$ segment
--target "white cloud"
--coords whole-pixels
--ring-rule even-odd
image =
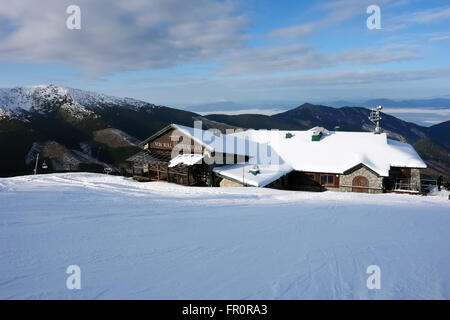
[[[397,44],[399,45],[390,45],[379,48],[374,47],[355,49],[347,50],[343,52],[331,55],[330,59],[336,62],[335,64],[364,65],[382,64],[383,63],[404,61],[421,59],[423,57],[416,53],[421,47],[414,45]]]
[[[398,114],[430,114],[442,116],[450,117],[450,109],[437,109],[417,108],[385,108],[384,107],[383,112],[387,113]]]
[[[310,36],[322,29],[340,24],[345,21],[358,16],[366,17],[366,9],[369,5],[374,4],[373,0],[337,0],[331,1],[321,2],[312,9],[312,12],[317,12],[323,17],[313,22],[299,24],[277,29],[268,34],[271,37],[276,37],[292,39],[298,39]],[[376,3],[379,5],[384,5],[388,6],[393,1],[389,0],[380,0]],[[365,20],[362,20],[362,26],[365,26]]]
[[[226,75],[251,74],[258,74],[276,72],[284,72],[319,69],[341,65],[370,65],[418,59],[422,58],[419,54],[415,53],[419,48],[418,46],[406,45],[393,45],[385,46],[380,48],[376,47],[362,48],[347,50],[332,54],[325,54],[318,52],[312,47],[307,45],[299,44],[272,48],[241,49],[233,51],[223,57],[225,63],[225,67],[221,74]]]
[[[80,0],[76,2],[81,8],[81,30],[67,30],[65,22],[68,16],[66,9],[73,1],[63,0],[40,0],[39,2],[28,0],[10,2],[0,7],[0,24],[12,26],[7,33],[1,34],[0,51],[0,60],[15,62],[38,64],[61,64],[70,65],[94,75],[129,70],[163,68],[186,62],[202,62],[229,48],[239,48],[247,42],[243,32],[247,22],[245,17],[235,14],[235,3],[231,1],[195,0],[190,1],[180,0],[119,0],[115,1],[101,0],[92,1]]]
[[[450,8],[446,7],[442,7],[438,8],[435,8],[416,12],[405,15],[402,19],[403,21],[417,23],[434,23],[444,21],[450,19]]]
[[[273,37],[277,38],[279,37],[284,38],[295,39],[304,38],[309,36],[313,34],[316,30],[315,25],[311,23],[307,23],[309,24],[305,24],[282,28],[277,29],[269,33],[269,37]]]
[[[197,113],[201,115],[220,114],[227,115],[232,115],[251,114],[268,115],[268,116],[272,115],[286,111],[286,109],[271,109],[253,108],[234,110],[221,109],[210,111],[205,112],[201,112],[195,111],[195,108],[191,108],[193,109],[192,111]]]
[[[400,23],[402,24],[395,24],[387,25],[387,26],[382,28],[381,30],[388,32],[393,32],[405,29],[407,28],[407,25],[404,23]]]
[[[450,68],[438,68],[436,69],[425,69],[409,70],[391,71],[371,70],[343,71],[327,72],[307,74],[273,77],[254,78],[245,80],[245,85],[247,88],[281,88],[304,87],[323,86],[334,87],[354,85],[379,83],[384,84],[391,82],[398,82],[422,80],[442,78],[450,78]],[[242,81],[235,84],[240,87],[244,85]]]
[[[433,41],[437,41],[450,40],[450,33],[449,35],[435,36],[432,37],[428,40]]]
[[[289,71],[321,68],[328,65],[326,57],[314,51],[310,46],[299,44],[294,45],[270,48],[262,48],[234,50],[222,58],[226,65],[221,75],[231,75],[255,73],[265,73]]]

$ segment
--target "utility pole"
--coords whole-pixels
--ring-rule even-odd
[[[37,169],[39,157],[39,153],[37,153],[36,162],[35,164],[34,175],[38,174],[37,173]]]

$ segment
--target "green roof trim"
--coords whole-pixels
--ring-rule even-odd
[[[322,136],[322,132],[319,132],[321,133],[314,135],[313,133],[312,137],[312,141],[320,141],[320,140]]]

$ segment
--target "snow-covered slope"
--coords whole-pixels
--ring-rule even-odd
[[[308,298],[331,299],[450,299],[450,209],[448,195],[426,197],[390,194],[320,193],[296,192],[254,188],[204,188],[186,187],[164,183],[139,183],[127,178],[93,174],[74,173],[17,177],[0,180],[0,299],[82,299],[146,298],[155,299],[301,299]],[[69,265],[78,265],[81,269],[81,290],[66,290],[66,270]],[[369,290],[366,286],[368,265],[378,265],[381,270],[381,290]]]
[[[129,107],[141,107],[145,105],[151,105],[149,103],[131,98],[122,98],[103,94],[94,92],[71,88],[67,88],[67,90],[76,102],[82,105],[90,107],[102,107],[106,104],[119,105],[126,105]]]
[[[0,120],[4,118],[8,118],[12,116],[11,115],[9,111],[5,110],[0,108]]]
[[[101,108],[107,105],[118,105],[137,108],[144,106],[152,106],[151,104],[131,98],[120,98],[93,92],[70,88],[66,88],[54,85],[37,85],[37,86],[6,88],[0,88],[0,110],[2,110],[0,116],[5,115],[6,111],[15,114],[22,110],[31,111],[46,111],[42,107],[49,104],[57,105],[61,105],[75,115],[95,111],[96,108]]]
[[[53,85],[37,85],[39,86],[23,87],[17,87],[10,89],[0,88],[0,107],[3,111],[3,113],[7,112],[14,115],[20,115],[22,111],[27,111],[40,113],[44,113],[59,108],[76,119],[82,119],[88,116],[94,115],[94,113],[75,101],[69,93],[68,90],[62,87]]]
[[[20,108],[25,110],[29,110],[32,105],[32,99],[33,87],[16,87],[14,88],[0,88],[0,109],[11,111],[14,111]]]

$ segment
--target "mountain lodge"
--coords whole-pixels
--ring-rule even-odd
[[[293,190],[361,192],[369,193],[398,192],[419,193],[421,189],[420,182],[420,169],[426,168],[426,165],[410,144],[388,139],[386,133],[329,131],[321,127],[317,127],[303,131],[261,130],[250,130],[225,133],[212,129],[206,130],[171,124],[141,143],[143,150],[126,160],[130,163],[129,172],[138,181],[165,181],[192,186],[213,186],[220,187],[243,186],[266,187]]]

